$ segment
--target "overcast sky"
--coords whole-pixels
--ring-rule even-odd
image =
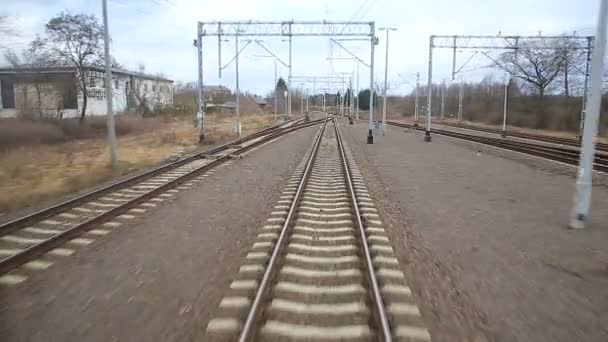
[[[136,69],[139,63],[145,63],[147,73],[161,73],[177,81],[194,81],[196,77],[196,56],[192,41],[196,36],[196,21],[227,20],[356,20],[375,21],[377,27],[390,26],[398,29],[391,33],[389,59],[389,82],[393,92],[407,91],[415,83],[415,72],[421,72],[421,79],[426,79],[428,60],[428,39],[431,34],[503,34],[558,34],[575,32],[585,35],[593,34],[599,0],[331,0],[126,0],[109,0],[110,29],[113,40],[112,53],[120,63],[131,69]],[[9,15],[21,36],[8,42],[13,49],[21,49],[38,33],[43,33],[45,22],[66,8],[72,12],[93,14],[101,18],[101,0],[2,0],[0,15]],[[334,61],[331,66],[327,57],[347,57],[336,47],[331,48],[327,38],[294,38],[293,57],[293,75],[327,76],[331,72],[355,72],[355,62],[347,60]],[[273,87],[274,69],[272,59],[254,56],[268,54],[252,43],[242,54],[240,66],[241,89],[265,95]],[[206,84],[223,84],[232,88],[235,83],[234,65],[230,65],[224,72],[222,79],[218,78],[217,39],[207,38],[204,43],[204,76]],[[451,54],[446,49],[436,53],[435,78],[447,77],[450,71]],[[376,78],[384,76],[385,37],[383,32],[377,32],[381,42],[376,49]],[[286,61],[288,51],[286,43],[279,38],[265,38],[264,43]],[[369,43],[347,42],[347,46],[367,61],[369,57]],[[223,64],[234,55],[234,40],[223,44]],[[360,70],[362,88],[369,82],[369,69],[362,66]],[[487,65],[487,60],[475,57],[470,63],[471,68]],[[458,53],[458,59],[462,64],[468,57],[469,51]],[[279,76],[287,76],[287,69],[279,66]]]

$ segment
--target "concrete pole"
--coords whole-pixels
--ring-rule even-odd
[[[592,45],[594,37],[587,37],[587,50],[586,63],[584,83],[584,88],[582,104],[580,119],[579,124],[579,132],[578,136],[579,142],[582,141],[583,132],[585,116],[586,108],[586,102],[587,98],[590,67]]]
[[[277,85],[278,80],[277,77],[277,62],[275,57],[274,62],[274,120],[275,122],[277,118],[278,108],[278,104]]]
[[[199,137],[199,144],[204,140],[204,130],[205,108],[204,100],[203,81],[203,65],[202,42],[202,38],[201,27],[199,23],[198,27],[198,31],[196,43],[197,51],[198,82],[197,85],[197,104],[196,121]]]
[[[288,100],[287,98],[288,106],[287,116],[289,120],[291,118],[292,106],[292,88],[291,84],[292,72],[292,42],[291,27],[291,23],[289,26],[289,65],[288,86]]]
[[[440,119],[443,120],[445,119],[445,90],[446,86],[445,81],[444,79],[442,83],[441,94],[441,115]]]
[[[236,56],[235,60],[236,78],[236,132],[240,138],[241,133],[240,124],[240,97],[239,74],[239,51],[238,44],[239,40],[238,33],[235,37],[235,46]]]
[[[352,83],[352,72],[349,81],[349,115],[351,119],[352,120],[354,112],[354,97]]]
[[[360,62],[358,61],[356,61],[357,65],[357,70],[356,89],[356,95],[355,99],[356,101],[355,105],[356,105],[355,109],[356,113],[356,119],[359,120],[359,88],[359,72]]]
[[[420,88],[419,84],[419,80],[420,76],[418,72],[417,71],[416,78],[417,76],[416,81],[415,99],[414,118],[414,125],[416,126],[418,125],[419,109],[419,88]]]
[[[373,118],[374,108],[373,109],[374,100],[374,50],[376,42],[375,31],[375,24],[373,21],[371,24],[371,37],[370,41],[371,45],[370,68],[370,87],[369,96],[370,94],[369,103],[369,127],[367,139],[367,144],[373,144]]]
[[[503,112],[503,118],[502,133],[502,137],[505,138],[507,134],[506,130],[507,120],[508,97],[508,91],[510,80],[508,73],[505,77],[504,101]]]
[[[388,75],[388,63],[389,41],[389,32],[396,29],[386,27],[388,28],[383,28],[386,32],[386,36],[385,59],[385,64],[384,81],[383,98],[383,102],[382,125],[382,135],[386,135],[386,126],[387,104],[387,93],[388,83],[387,79]]]
[[[462,120],[463,106],[463,84],[461,81],[459,89],[458,108],[458,122],[461,122]]]
[[[592,174],[594,161],[595,145],[595,139],[597,135],[603,84],[603,77],[606,42],[607,19],[608,13],[608,0],[601,0],[596,34],[595,44],[592,55],[591,78],[590,88],[587,97],[586,113],[584,127],[581,152],[577,177],[575,198],[570,220],[569,227],[575,229],[583,229],[586,223],[589,213],[591,203],[592,183]]]
[[[107,103],[107,119],[108,143],[110,158],[110,163],[113,169],[117,166],[116,138],[115,131],[115,125],[113,111],[113,101],[112,78],[111,67],[110,44],[107,7],[107,0],[102,0],[102,7],[104,27],[104,37],[105,71],[105,91]],[[84,75],[80,76],[84,78]]]
[[[431,142],[431,126],[432,120],[431,122],[432,108],[432,66],[433,52],[434,36],[431,35],[429,42],[429,61],[428,72],[427,107],[427,122],[425,136],[424,140],[427,142]]]
[[[325,93],[323,93],[322,98],[322,111],[325,112],[326,108],[326,102]]]

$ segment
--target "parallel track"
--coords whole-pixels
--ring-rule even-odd
[[[535,134],[518,132],[508,131],[506,135],[513,137],[532,140],[575,147],[580,147],[580,143],[575,139]],[[502,131],[498,129],[479,127],[469,125],[439,122],[434,122],[435,125],[440,125],[464,129],[484,132],[498,134],[502,134]],[[596,143],[596,150],[603,152],[608,152],[608,144],[602,143]]]
[[[438,134],[459,139],[483,144],[498,147],[509,150],[523,153],[561,162],[572,165],[578,165],[579,151],[562,147],[558,147],[518,141],[507,140],[499,138],[484,137],[478,135],[462,133],[438,129],[433,129],[432,132]],[[608,157],[603,154],[596,154],[594,162],[594,170],[604,172],[608,172]],[[423,127],[416,126],[397,122],[387,121],[387,124],[395,126],[413,129],[424,130]]]
[[[199,153],[86,194],[9,222],[0,226],[0,276],[30,261],[68,241],[87,243],[88,239],[77,237],[83,233],[131,210],[142,210],[135,207],[140,205],[155,206],[155,203],[144,203],[149,200],[163,201],[159,196],[172,189],[229,160],[231,156],[241,154],[257,146],[275,139],[285,134],[323,122],[319,120],[303,123],[298,120],[268,128],[239,140],[218,147],[206,152]],[[38,264],[31,264],[35,269]]]
[[[232,283],[231,288],[235,295],[225,297],[219,305],[224,317],[212,320],[208,326],[209,340],[234,341],[285,341],[289,340],[342,341],[354,341],[431,340],[428,331],[422,327],[419,310],[411,302],[411,295],[375,208],[355,164],[348,157],[336,122],[332,120],[333,129],[321,128],[308,158],[296,171],[263,230],[247,257],[250,263],[241,267],[239,278]]]

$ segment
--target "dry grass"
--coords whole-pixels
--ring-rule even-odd
[[[119,164],[117,169],[110,168],[108,164],[108,154],[105,139],[101,138],[71,141],[44,145],[39,142],[11,148],[0,151],[0,212],[9,211],[29,206],[43,201],[87,188],[116,177],[130,173],[157,164],[176,152],[191,150],[198,147],[196,130],[189,120],[167,122],[144,133],[139,132],[125,135],[118,140],[118,148]],[[220,143],[237,138],[232,127],[224,125],[209,128],[206,133],[205,145]],[[272,116],[243,116],[244,135],[260,129],[271,123]],[[232,122],[230,117],[210,117],[208,123],[213,122]]]

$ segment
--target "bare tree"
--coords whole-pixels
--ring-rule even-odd
[[[559,85],[563,87],[563,94],[567,97],[571,96],[573,85],[580,84],[581,78],[585,73],[586,51],[586,46],[581,46],[580,40],[575,40],[564,37],[561,41],[558,42],[558,48],[555,52],[562,60],[562,73],[558,80]]]
[[[498,66],[503,69],[514,77],[524,82],[531,91],[539,96],[539,103],[537,117],[537,128],[544,128],[546,124],[543,101],[547,88],[558,76],[563,69],[564,61],[563,55],[558,52],[557,45],[547,49],[546,42],[542,41],[535,41],[520,45],[519,49],[503,53],[497,62]]]
[[[87,107],[88,90],[87,73],[87,67],[96,63],[96,61],[103,60],[103,53],[102,49],[103,39],[103,31],[101,25],[95,16],[83,14],[72,14],[69,12],[62,12],[55,17],[50,19],[45,28],[46,37],[42,38],[38,37],[33,44],[38,44],[57,57],[57,59],[63,63],[75,66],[77,70],[78,88],[82,94],[83,100],[83,104],[81,109],[80,122],[84,120]]]
[[[142,77],[145,72],[145,67],[144,63],[139,63],[138,67],[138,71],[140,75],[133,78],[132,83],[132,87],[130,93],[133,99],[133,104],[137,106],[137,111],[142,114],[147,114],[150,110],[148,95],[148,84],[144,83],[144,78]]]

